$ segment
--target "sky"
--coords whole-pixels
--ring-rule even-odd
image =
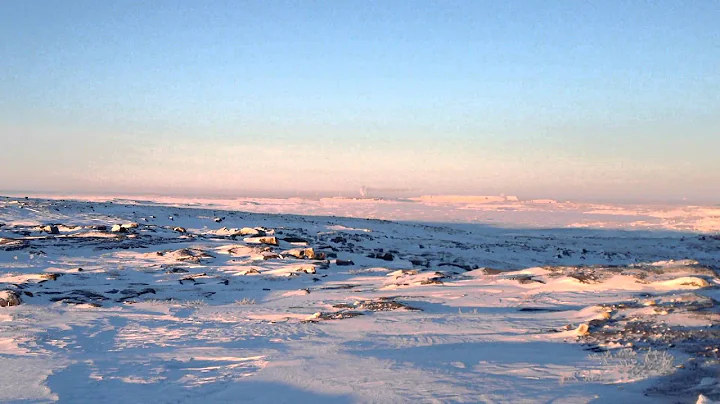
[[[0,3],[0,190],[76,193],[150,193],[213,196],[337,194],[357,196],[360,186],[411,189],[420,194],[511,194],[522,198],[720,202],[720,1],[400,1],[203,1],[25,0]]]

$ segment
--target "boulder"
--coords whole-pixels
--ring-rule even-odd
[[[317,272],[315,267],[313,266],[303,266],[298,269],[298,272],[300,272],[308,274],[314,274]]]
[[[0,307],[16,306],[21,304],[21,300],[19,295],[15,291],[9,290],[0,291]]]
[[[46,232],[46,233],[55,235],[59,234],[59,230],[57,226],[53,225],[48,225],[41,227],[41,231]]]
[[[370,258],[381,259],[387,261],[392,261],[394,260],[394,256],[389,252],[384,253],[380,252],[376,253],[372,253],[367,256]]]
[[[127,233],[128,230],[122,225],[116,224],[112,226],[111,231],[111,232],[118,233]]]
[[[261,230],[253,228],[245,227],[241,229],[236,233],[242,236],[254,236],[252,237],[261,236],[265,236],[265,232]]]
[[[578,336],[584,336],[589,335],[589,325],[587,324],[582,324],[578,326],[576,330],[575,330]]]
[[[185,228],[181,227],[174,227],[173,231],[174,230],[176,232],[182,233],[186,233],[188,231]]]
[[[339,266],[349,266],[354,265],[354,262],[352,260],[348,260],[338,259],[334,262]]]
[[[294,249],[286,251],[282,254],[286,255],[301,259],[324,260],[326,257],[325,253],[319,252],[315,252],[313,248],[306,248],[302,249]]]
[[[274,237],[260,237],[258,241],[261,244],[271,245],[276,246],[279,244],[277,238],[273,236]]]

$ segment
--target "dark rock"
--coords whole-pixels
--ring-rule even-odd
[[[287,236],[283,238],[281,239],[289,243],[307,243],[309,242],[305,239],[299,237],[291,236]]]
[[[346,260],[338,259],[334,262],[339,266],[348,266],[355,265],[355,263],[351,260]]]
[[[394,256],[390,253],[389,252],[385,253],[379,252],[380,253],[376,253],[368,255],[368,257],[377,259],[381,259],[387,261],[392,261],[394,260]]]
[[[95,292],[86,290],[74,290],[70,292],[74,299],[81,298],[101,301],[108,299],[104,296]],[[58,301],[63,300],[63,298],[57,298],[51,301]]]
[[[345,284],[343,285],[337,285],[322,287],[319,289],[328,290],[337,290],[352,289],[356,287],[357,287],[361,286],[357,284]],[[326,275],[321,276],[324,277],[328,275]]]
[[[441,267],[446,266],[450,266],[460,268],[466,271],[470,271],[474,269],[471,266],[467,265],[460,264],[456,263],[441,263],[437,265]]]

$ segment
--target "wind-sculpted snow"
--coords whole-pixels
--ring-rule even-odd
[[[208,206],[169,206],[158,203],[0,198],[0,359],[6,371],[0,382],[0,402],[199,402],[597,402],[670,403],[720,399],[720,311],[719,296],[720,238],[711,233],[650,230],[509,228],[467,223],[400,222],[343,217],[253,213]],[[297,214],[301,205],[286,209]]]

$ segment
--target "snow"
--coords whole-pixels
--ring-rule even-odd
[[[0,307],[0,359],[6,371],[0,384],[0,402],[346,402],[581,402],[690,403],[720,399],[717,381],[718,306],[720,242],[715,236],[720,210],[710,207],[622,206],[533,202],[444,198],[437,202],[340,199],[248,199],[226,200],[159,198],[24,199],[0,196],[0,291],[12,291],[22,297],[20,306]],[[59,235],[43,232],[40,226],[57,225]],[[115,224],[123,224],[128,233],[110,232]],[[354,262],[337,266],[338,259]]]

